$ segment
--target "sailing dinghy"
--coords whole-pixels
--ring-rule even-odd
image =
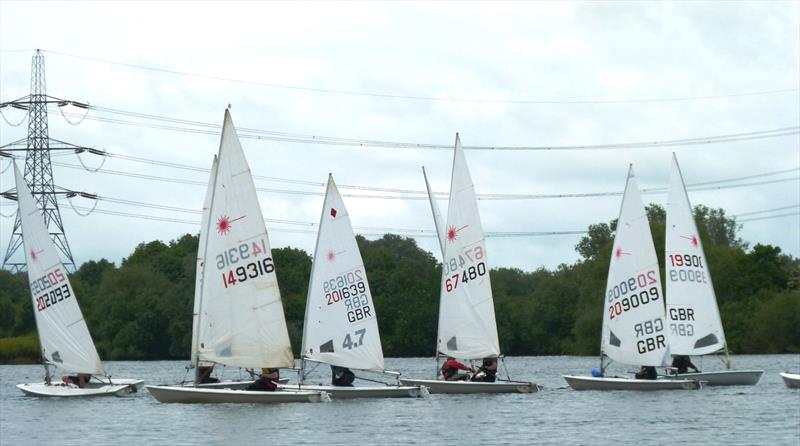
[[[35,317],[45,372],[45,382],[39,383],[20,384],[16,387],[27,395],[43,397],[76,397],[117,395],[122,396],[135,392],[144,380],[111,378],[99,357],[66,272],[45,226],[43,217],[21,173],[14,162],[15,179],[24,248]],[[92,375],[84,387],[63,383],[53,376],[50,366],[54,366],[68,372]]]
[[[441,215],[425,176],[437,232],[443,252],[443,266],[441,286],[436,364],[438,373],[439,354],[467,360],[479,360],[485,358],[502,358],[498,339],[484,234],[481,225],[474,188],[458,134],[455,143],[447,223],[445,231],[441,226]],[[423,385],[429,388],[430,393],[528,393],[541,389],[535,383],[521,381],[499,380],[492,382],[448,381],[441,379],[400,379],[402,383],[408,385]]]
[[[345,368],[369,371],[393,375],[399,378],[399,373],[385,370],[376,312],[365,269],[346,208],[331,175],[329,175],[324,203],[321,215],[307,298],[302,345],[301,384],[282,384],[281,388],[325,391],[335,399],[382,397],[416,397],[428,395],[424,386],[405,386],[388,384],[350,387],[306,384],[305,379],[305,366],[308,361]]]
[[[666,325],[657,257],[646,213],[631,165],[629,170],[614,240],[604,301],[603,324],[601,342],[601,363],[599,376],[584,376],[564,375],[565,380],[574,390],[647,390],[700,389],[701,381],[688,379],[668,380],[652,380],[605,376],[605,357],[620,363],[636,366],[664,366],[669,357],[669,339]]]
[[[194,366],[221,365],[246,369],[291,368],[294,363],[267,233],[251,174],[228,110],[226,109],[218,157],[212,167],[212,174],[205,202],[198,253],[197,276],[193,325],[192,361]],[[219,388],[222,383],[212,385],[174,386],[147,386],[148,390],[158,401],[168,403],[253,403],[318,402],[328,400],[327,393],[316,391],[257,391],[237,390],[241,385]]]
[[[781,372],[780,374],[786,386],[790,388],[800,388],[800,374],[793,374]]]
[[[726,370],[707,372],[668,374],[663,379],[680,379],[687,378],[707,381],[708,386],[739,385],[755,385],[763,374],[763,370],[730,370],[730,362],[722,323],[708,266],[677,158],[673,152],[666,216],[665,264],[666,272],[666,308],[669,327],[670,347],[672,355],[698,356],[724,351]]]

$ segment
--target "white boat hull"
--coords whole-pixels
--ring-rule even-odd
[[[281,384],[278,389],[287,390],[296,390],[319,391],[327,393],[335,400],[344,399],[367,398],[414,398],[427,396],[429,392],[425,386],[393,386],[389,385],[383,386],[341,387],[328,385],[292,384]]]
[[[220,389],[243,390],[248,386],[254,382],[254,380],[232,380],[230,381],[224,381],[216,383],[212,383],[200,384],[196,386],[196,387],[201,388]],[[281,384],[285,384],[289,382],[289,378],[282,378],[277,381]],[[191,382],[187,384],[182,384],[181,387],[195,387]]]
[[[516,382],[500,381],[492,383],[482,382],[460,381],[426,380],[427,379],[401,379],[400,381],[403,385],[410,386],[425,386],[431,394],[458,394],[481,393],[531,393],[540,391],[541,387],[531,382]]]
[[[295,402],[321,402],[329,400],[329,396],[324,392],[306,391],[253,391],[226,389],[203,388],[184,386],[146,386],[151,395],[160,402],[165,403],[238,403],[265,404]]]
[[[576,390],[630,390],[643,391],[666,390],[696,390],[702,388],[702,383],[697,380],[682,379],[684,380],[653,380],[622,378],[563,375],[569,386]]]
[[[786,386],[790,388],[800,388],[800,374],[796,374],[784,373],[780,373]]]
[[[124,396],[137,392],[142,385],[144,381],[135,379],[112,379],[110,384],[93,381],[89,383],[83,388],[73,385],[61,384],[32,383],[26,384],[18,384],[16,387],[28,396],[45,397],[83,397],[106,396]]]
[[[712,386],[752,385],[754,385],[758,383],[764,371],[762,370],[724,370],[722,371],[691,373],[687,373],[676,375],[671,375],[659,376],[659,379],[675,380],[690,379],[704,381],[705,385]]]

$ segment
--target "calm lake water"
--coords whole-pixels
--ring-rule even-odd
[[[599,363],[596,357],[518,357],[505,359],[512,378],[531,380],[546,387],[537,394],[482,395],[433,395],[425,399],[365,400],[336,401],[320,404],[240,405],[187,405],[159,403],[144,390],[129,398],[111,397],[88,399],[44,399],[25,397],[14,385],[42,380],[42,366],[0,366],[0,445],[30,444],[119,444],[378,444],[385,445],[418,443],[482,445],[487,444],[674,444],[678,443],[735,445],[742,444],[800,445],[800,390],[786,389],[777,372],[800,370],[800,355],[756,355],[733,357],[735,369],[760,368],[766,372],[757,386],[708,388],[698,391],[625,392],[573,391],[567,387],[560,374],[586,374]],[[183,378],[185,361],[106,363],[113,376],[145,379],[147,384],[175,383]],[[428,358],[387,359],[387,366],[410,377],[429,378],[433,373],[433,360]],[[696,364],[705,370],[722,369],[722,364],[713,357]],[[327,381],[330,369],[318,369],[317,380]],[[226,375],[234,377],[239,373],[230,370]],[[619,368],[611,372],[622,373],[627,368]]]

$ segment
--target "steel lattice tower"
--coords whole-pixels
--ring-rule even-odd
[[[48,120],[47,107],[49,103],[56,103],[60,105],[71,102],[48,97],[46,91],[44,54],[37,49],[32,59],[30,95],[10,103],[0,104],[28,110],[28,132],[24,172],[24,178],[43,214],[45,225],[49,232],[55,245],[62,255],[62,260],[68,271],[74,271],[75,267],[73,257],[64,230],[56,195],[66,194],[63,192],[56,192],[53,177],[50,155],[50,140],[48,132]],[[21,261],[11,259],[23,244],[21,222],[18,210],[10,240],[4,259],[3,267],[15,272],[25,270],[26,266],[24,256]],[[13,145],[21,145],[22,141],[18,141],[3,147]]]

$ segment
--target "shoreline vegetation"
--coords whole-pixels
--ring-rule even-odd
[[[187,234],[168,243],[156,241],[141,244],[118,266],[104,259],[83,263],[70,279],[101,358],[108,360],[153,360],[184,359],[189,350],[198,237]],[[527,272],[514,268],[497,268],[490,270],[501,350],[508,356],[597,355],[604,293],[616,221],[589,225],[588,232],[574,247],[582,258],[572,264]],[[730,351],[743,354],[800,353],[800,260],[782,253],[779,247],[757,244],[751,247],[737,236],[740,226],[722,210],[695,206],[695,217],[714,285]],[[419,248],[413,239],[388,234],[374,241],[357,236],[376,307],[386,357],[430,357],[430,343],[435,339],[438,314],[441,263],[430,253]],[[26,272],[15,274],[0,269],[0,364],[40,363],[38,340]],[[311,259],[305,251],[288,247],[272,251],[295,357],[299,352]],[[665,208],[651,204],[647,209],[663,279]]]

